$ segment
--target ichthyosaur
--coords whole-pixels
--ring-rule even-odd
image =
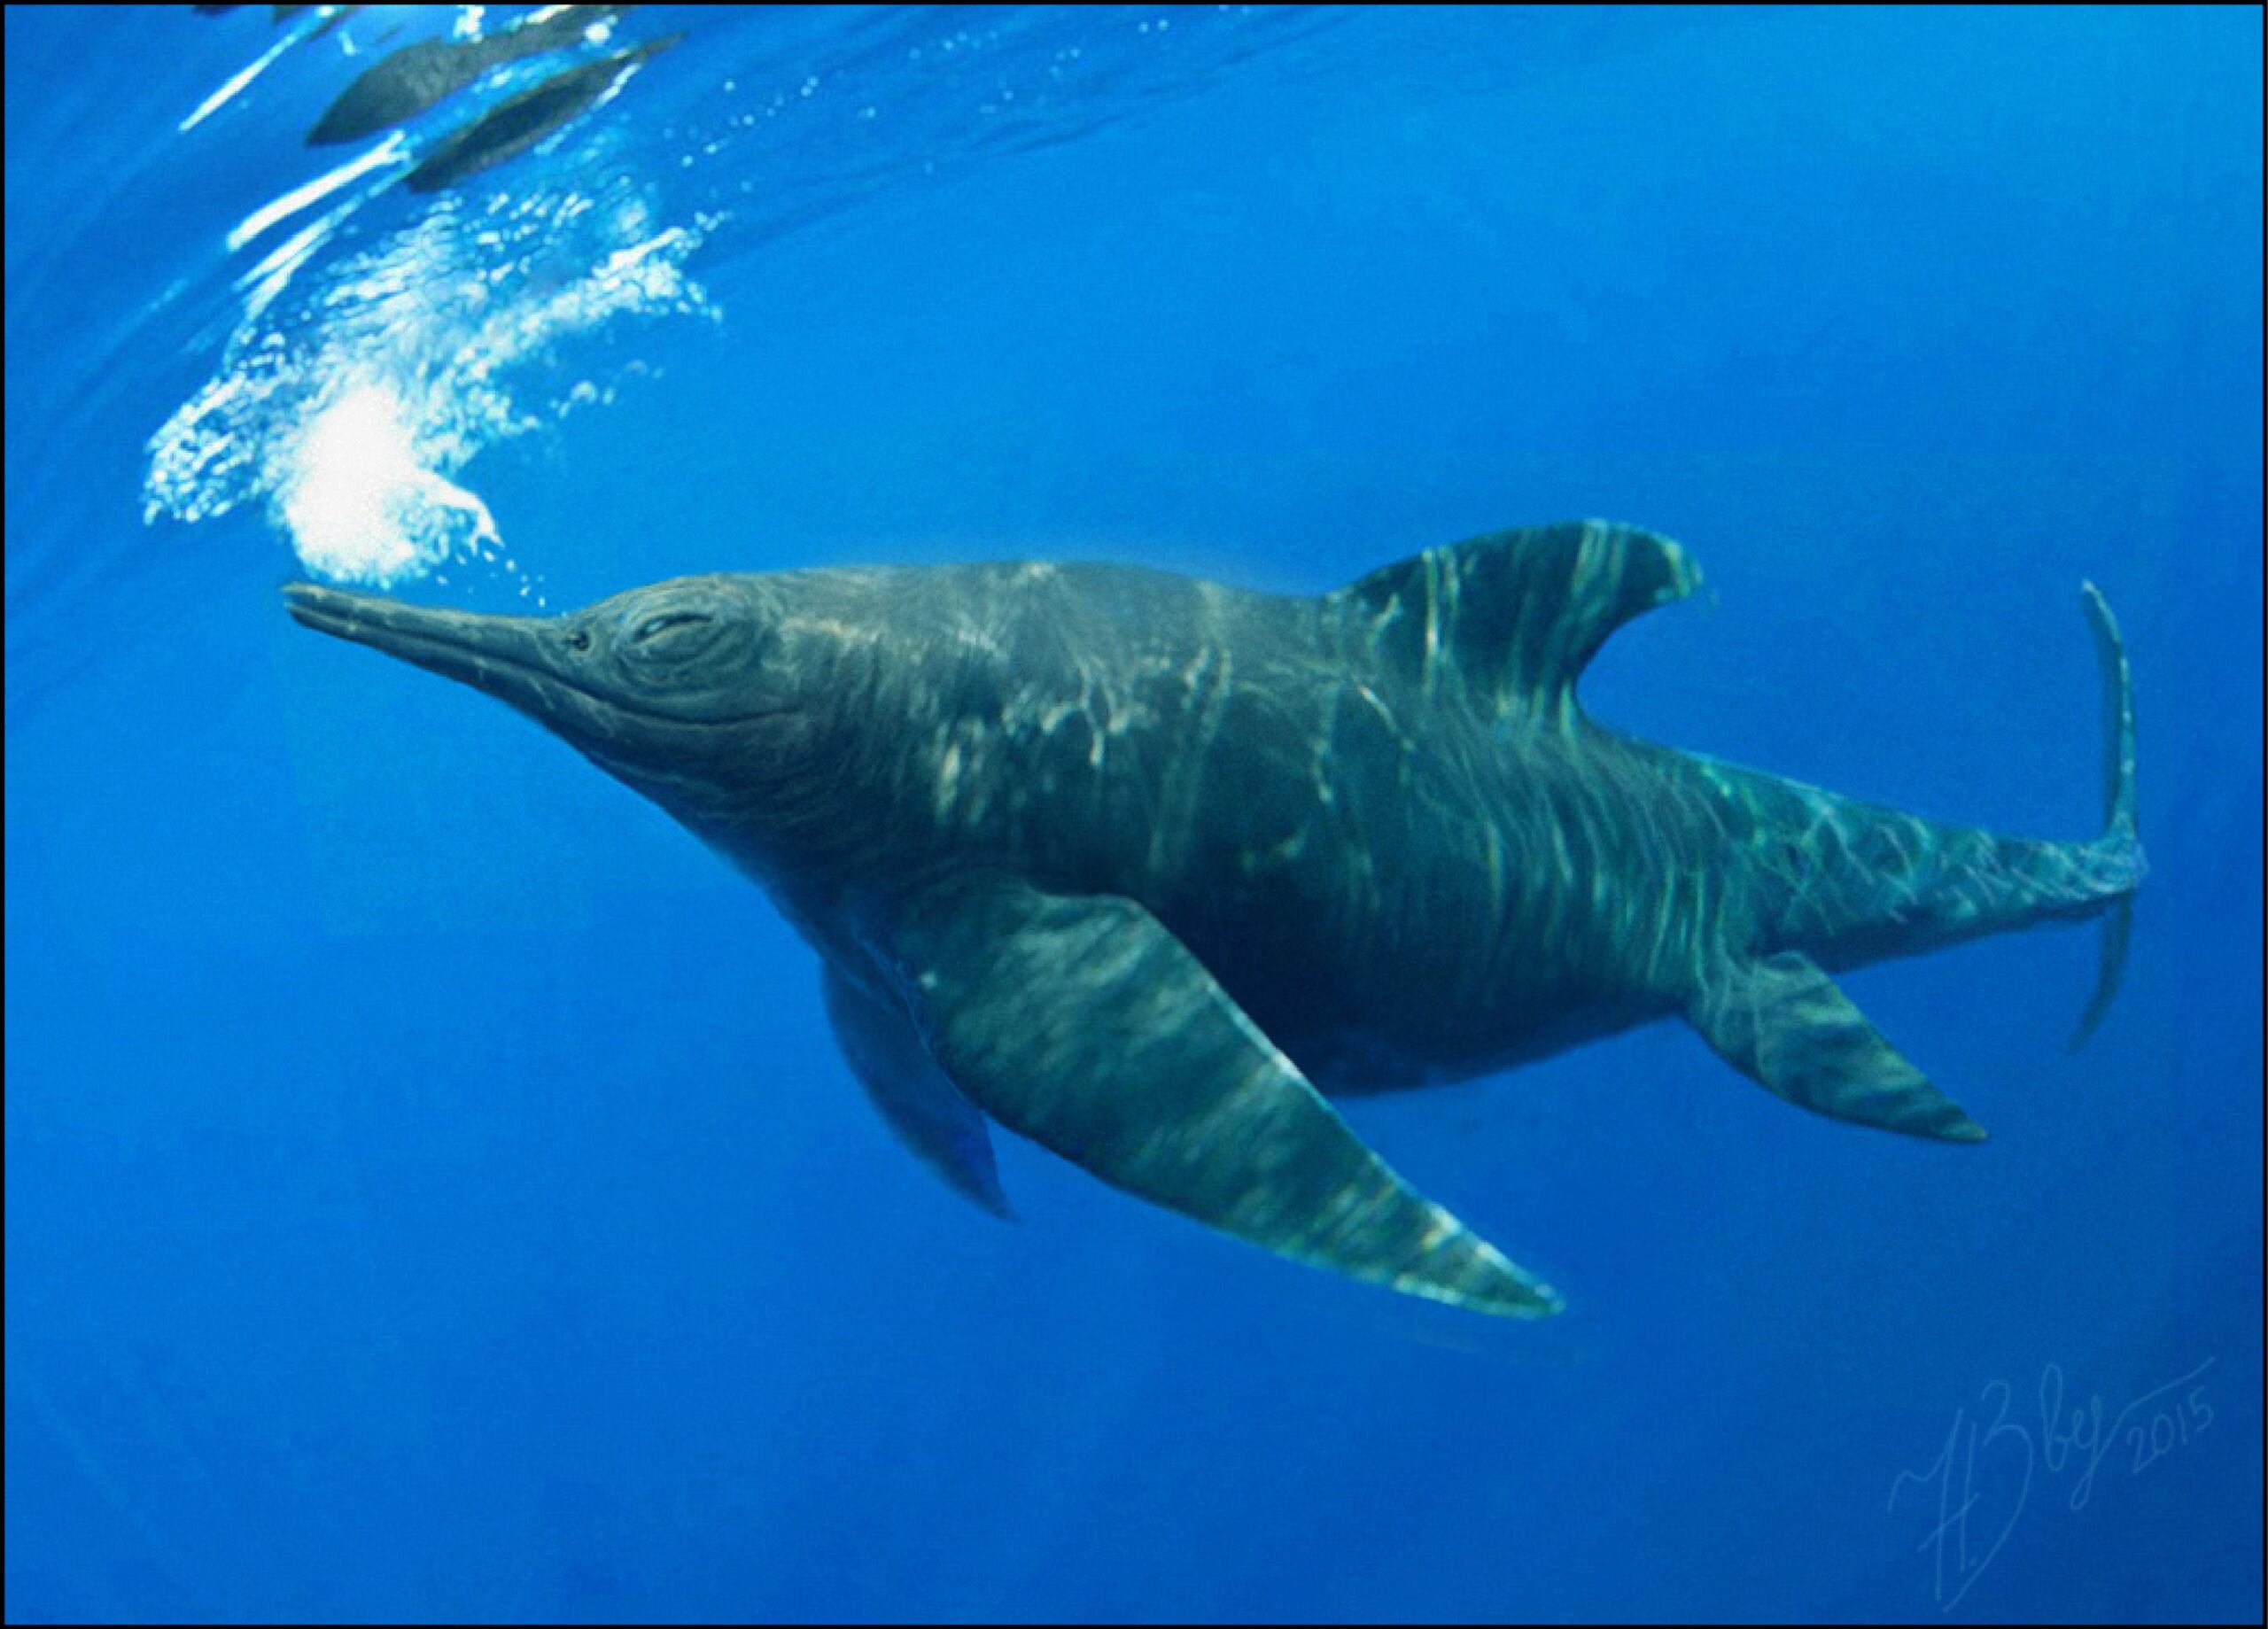
[[[1324,1097],[1469,1078],[1665,1016],[1682,1016],[1729,1065],[1801,1108],[1922,1137],[1975,1142],[1984,1131],[1878,1033],[1829,976],[1838,969],[2051,920],[2105,917],[2101,967],[2075,1043],[2098,1022],[2117,984],[2142,858],[2136,836],[2132,681],[2112,613],[2091,584],[2082,590],[2105,673],[2108,824],[2092,842],[2045,842],[1950,826],[1613,733],[1588,718],[1574,695],[1583,667],[1622,622],[1692,592],[1699,572],[1679,546],[1642,529],[1589,520],[1498,533],[1432,550],[1316,597],[1274,596],[1148,570],[1096,563],[1016,563],[701,576],[660,583],[550,619],[434,610],[305,585],[285,590],[297,620],[470,684],[517,707],[664,809],[762,885],[821,957],[824,1001],[850,1067],[898,1136],[970,1198],[1003,1211],[987,1126],[997,1121],[1124,1191],[1281,1253],[1416,1295],[1513,1316],[1557,1311],[1560,1296],[1407,1183],[1359,1140]]]

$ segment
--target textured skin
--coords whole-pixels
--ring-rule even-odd
[[[1288,1254],[1486,1311],[1550,1311],[1557,1299],[1378,1164],[1313,1092],[1389,1090],[1486,1073],[1661,1016],[1682,1013],[1733,1065],[1806,1108],[1922,1136],[1971,1141],[1983,1133],[1869,1027],[1825,972],[1991,933],[2123,907],[2143,872],[2132,820],[2132,707],[2115,625],[2090,588],[2110,698],[2109,829],[2093,842],[2045,842],[1938,823],[1610,733],[1586,718],[1573,696],[1583,664],[1621,621],[1690,592],[1699,574],[1675,544],[1631,528],[1589,521],[1494,535],[1414,557],[1320,598],[1272,597],[1155,571],[1099,564],[996,564],[680,578],[548,621],[464,617],[307,587],[289,591],[300,620],[472,683],[520,707],[667,810],[763,884],[848,986],[908,1020],[953,1086],[990,1113],[1117,1184]],[[1270,1160],[1220,1156],[1239,1137]],[[935,1165],[957,1157],[908,1136]]]

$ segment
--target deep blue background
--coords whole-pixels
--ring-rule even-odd
[[[1994,1618],[2258,1618],[2261,1579],[2261,22],[2257,11],[1435,14],[1359,17],[1077,141],[977,166],[695,265],[727,314],[637,337],[660,376],[469,470],[562,606],[682,570],[1077,552],[1305,591],[1476,530],[1590,513],[1658,526],[1695,551],[1713,593],[1618,635],[1586,690],[1615,725],[1950,818],[2075,836],[2099,818],[2096,680],[2075,587],[2092,576],[2123,617],[2139,677],[2146,887],[2126,994],[2092,1048],[2061,1051],[2093,968],[2088,933],[2015,936],[1852,977],[1856,998],[1994,1133],[1981,1149],[1925,1147],[1791,1113],[1666,1025],[1497,1079],[1351,1109],[1391,1160],[1570,1294],[1557,1321],[1501,1325],[1308,1273],[1121,1198],[1022,1144],[1000,1150],[1020,1226],[960,1204],[888,1140],[829,1047],[812,958],[762,899],[651,808],[489,701],[290,626],[275,597],[291,557],[260,518],[143,529],[139,448],[211,358],[117,344],[121,301],[230,220],[207,170],[102,206],[117,175],[164,174],[171,122],[263,42],[255,11],[217,25],[168,12],[8,16],[6,1606],[9,1617],[1853,1617]],[[2043,1441],[2036,1392],[2050,1365],[2106,1413],[2198,1367],[2210,1426],[2140,1470],[2122,1436],[2094,1472]],[[1977,1426],[1968,1561],[1927,1544],[1937,1494],[1894,1482],[1929,1469],[1959,1423]]]

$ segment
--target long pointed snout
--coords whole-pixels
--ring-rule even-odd
[[[379,650],[484,689],[491,689],[513,669],[542,668],[535,619],[421,608],[386,599],[300,583],[284,589],[290,613],[300,624]]]
[[[422,608],[391,600],[305,584],[291,584],[284,590],[291,615],[304,626],[371,648],[490,694],[557,727],[590,699],[562,672],[543,620]]]
[[[589,733],[607,703],[564,671],[555,624],[540,617],[489,617],[471,610],[437,610],[307,583],[291,583],[283,593],[293,620],[308,628],[378,650],[491,694],[574,740]]]

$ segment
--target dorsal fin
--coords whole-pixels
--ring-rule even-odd
[[[1699,569],[1678,545],[1651,531],[1616,523],[1591,519],[1487,534],[1431,550],[1371,573],[1331,595],[1355,618],[1350,629],[1432,694],[1456,687],[1486,710],[1516,709],[1567,723],[1574,718],[1573,686],[1589,659],[1616,627],[1648,609],[1689,595],[1700,581]]]

